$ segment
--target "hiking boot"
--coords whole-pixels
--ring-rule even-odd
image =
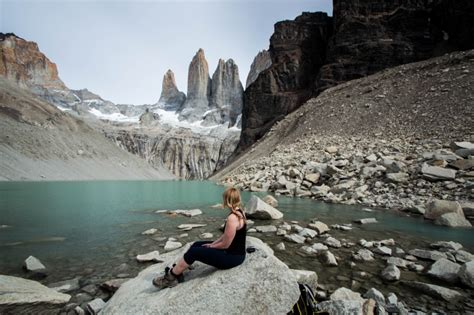
[[[174,275],[169,267],[166,267],[164,276],[153,279],[153,285],[161,289],[174,287],[175,286],[179,283],[185,282],[184,281],[184,277],[182,274],[178,275]]]

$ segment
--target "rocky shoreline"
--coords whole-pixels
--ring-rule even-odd
[[[474,192],[474,144],[470,142],[447,142],[438,139],[426,140],[411,137],[399,138],[388,140],[381,137],[364,138],[360,137],[320,137],[312,135],[297,140],[293,143],[278,145],[271,154],[244,163],[237,169],[229,173],[222,179],[221,183],[252,191],[269,191],[279,195],[306,197],[332,203],[355,204],[371,207],[393,209],[416,215],[424,215],[429,200],[436,199],[458,201],[469,221],[474,222],[474,205],[472,197]],[[442,224],[456,226],[454,222]]]

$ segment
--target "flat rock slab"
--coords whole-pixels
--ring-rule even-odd
[[[152,279],[163,274],[165,267],[170,265],[183,255],[190,243],[179,251],[163,255],[164,263],[154,265],[144,270],[135,278],[123,284],[102,310],[101,314],[153,314],[157,313],[168,314],[203,314],[211,312],[217,314],[285,314],[289,312],[298,299],[300,294],[295,276],[287,266],[273,255],[273,251],[260,240],[252,237],[247,237],[247,245],[255,246],[256,252],[247,255],[243,264],[228,270],[218,270],[212,267],[196,262],[195,269],[185,275],[185,282],[174,287],[160,290],[152,286]]]
[[[427,272],[427,274],[436,278],[452,283],[456,283],[459,279],[458,274],[461,266],[445,258],[441,258],[431,265],[430,269]]]
[[[77,278],[62,281],[54,283],[48,284],[48,287],[58,292],[62,292],[62,293],[71,291],[79,289],[79,279],[81,279],[77,277]]]
[[[205,224],[182,224],[177,227],[177,228],[185,231],[188,231],[195,228],[205,227],[207,225]]]
[[[10,313],[14,314],[38,314],[45,309],[54,310],[56,306],[59,308],[70,300],[71,296],[66,294],[60,293],[39,283],[39,282],[11,276],[0,275],[0,314]]]
[[[38,272],[45,271],[46,267],[40,262],[40,260],[33,256],[29,256],[24,262],[24,268],[29,271]]]
[[[447,257],[446,253],[441,252],[437,251],[433,251],[418,249],[414,249],[409,251],[409,254],[418,258],[431,260],[435,261],[440,259],[443,258],[447,259]]]
[[[377,222],[376,218],[362,218],[364,219],[360,219],[353,221],[360,224],[364,224],[377,223]]]
[[[443,287],[426,283],[413,281],[402,281],[401,283],[412,288],[420,291],[436,298],[441,298],[447,301],[450,301],[462,298],[464,296],[457,291]]]
[[[161,260],[158,251],[153,251],[146,254],[138,255],[137,254],[136,258],[138,262],[151,262],[149,261],[160,262]]]
[[[173,210],[169,211],[169,213],[174,214],[179,214],[188,217],[192,217],[203,214],[201,213],[203,212],[199,209],[193,209],[189,210]]]

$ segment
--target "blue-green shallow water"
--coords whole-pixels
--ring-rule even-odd
[[[225,211],[210,207],[221,201],[223,187],[204,181],[83,181],[79,182],[0,182],[0,225],[9,225],[10,227],[0,229],[0,273],[9,273],[17,271],[26,257],[33,254],[45,263],[58,266],[68,264],[73,264],[114,260],[114,257],[131,258],[131,248],[150,248],[150,243],[139,244],[146,239],[140,232],[152,227],[157,227],[164,236],[175,236],[180,233],[175,227],[181,223],[204,222],[209,224],[207,230],[218,234],[215,228],[226,215]],[[474,247],[473,231],[466,229],[450,229],[426,223],[421,219],[401,216],[395,212],[385,211],[364,212],[360,206],[354,206],[327,204],[308,199],[278,197],[280,210],[285,214],[285,220],[307,221],[316,217],[328,224],[340,223],[348,223],[357,218],[376,217],[380,223],[361,226],[357,233],[370,239],[388,237],[393,234],[419,240],[451,240],[459,242],[469,249]],[[190,209],[199,207],[205,214],[193,218],[173,217],[153,212],[160,209]],[[243,202],[249,199],[251,193],[243,192]],[[190,237],[183,242],[193,241],[191,232]]]

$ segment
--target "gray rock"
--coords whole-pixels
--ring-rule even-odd
[[[153,229],[149,229],[141,233],[143,235],[151,235],[155,234],[158,230],[155,228],[151,228]]]
[[[409,251],[409,254],[418,258],[433,260],[435,261],[440,259],[443,258],[447,259],[447,257],[446,253],[444,253],[437,251],[433,251],[418,249],[414,249]]]
[[[340,241],[332,237],[328,237],[324,242],[325,245],[336,248],[340,248],[342,245]]]
[[[76,315],[85,315],[85,311],[79,306],[76,306],[74,309]]]
[[[436,298],[441,298],[448,302],[452,302],[463,297],[463,295],[457,291],[436,285],[413,281],[402,281],[402,284],[406,285],[428,295],[432,296]]]
[[[318,234],[319,233],[314,230],[307,228],[303,228],[298,234],[306,238],[306,237],[313,238],[318,235]]]
[[[439,249],[445,251],[457,251],[464,247],[459,243],[451,241],[440,241],[430,244],[431,249],[432,248]]]
[[[203,232],[200,236],[201,239],[209,239],[213,238],[213,234],[208,232],[204,233]]]
[[[172,251],[177,249],[183,246],[182,243],[168,240],[165,245],[164,249],[166,250],[164,251]]]
[[[247,217],[257,219],[280,219],[284,216],[281,212],[262,201],[261,199],[256,196],[252,196],[248,202],[246,208],[246,213]]]
[[[36,272],[43,272],[47,269],[46,268],[37,258],[33,256],[29,256],[24,262],[24,268],[29,271]]]
[[[441,258],[431,265],[431,266],[427,272],[427,274],[434,277],[450,283],[456,283],[459,279],[458,274],[461,266],[455,263],[454,263],[447,259]]]
[[[456,213],[465,216],[459,203],[460,202],[435,199],[431,199],[426,206],[426,211],[424,217],[427,219],[435,220],[442,215],[448,213]]]
[[[273,197],[274,196],[269,195],[265,196],[262,200],[269,205],[273,207],[277,207],[278,205],[278,201]]]
[[[320,174],[318,173],[309,173],[305,175],[304,179],[314,184],[317,184],[320,178]]]
[[[373,251],[374,253],[378,253],[378,254],[391,256],[392,254],[392,249],[389,248],[385,246],[379,246],[381,247],[376,247]]]
[[[407,173],[403,172],[399,172],[397,173],[387,173],[386,176],[389,181],[396,183],[404,183],[408,182],[409,178],[409,176]]]
[[[103,308],[105,306],[105,302],[102,299],[98,298],[86,304],[87,305],[87,309],[90,314],[95,315],[99,313]]]
[[[370,250],[366,249],[359,249],[358,252],[352,255],[355,260],[362,261],[373,261],[374,259],[373,253]]]
[[[394,305],[398,304],[398,298],[396,294],[392,292],[390,292],[387,296],[386,302],[388,303],[386,304],[394,304]]]
[[[381,274],[382,278],[388,281],[396,281],[400,279],[401,272],[400,271],[395,265],[391,264],[390,263],[387,267],[382,270]]]
[[[257,226],[254,228],[258,231],[256,232],[265,233],[275,233],[277,231],[277,227],[272,225],[267,225],[263,226]]]
[[[314,271],[306,270],[302,270],[290,269],[293,274],[294,274],[296,278],[298,283],[306,284],[310,286],[313,290],[315,292],[318,286],[318,276],[316,272]]]
[[[462,215],[457,213],[446,213],[436,218],[434,224],[439,225],[451,227],[472,227],[471,223]]]
[[[151,261],[158,262],[162,261],[160,259],[159,252],[157,251],[153,251],[145,254],[139,255],[136,256],[136,260],[139,262],[149,262]]]
[[[324,314],[324,312],[331,315],[343,314],[358,315],[363,315],[362,309],[364,304],[364,300],[339,300],[333,301],[331,300],[329,301],[322,302],[316,305],[316,309]]]
[[[320,257],[323,263],[329,266],[338,266],[338,263],[336,257],[329,251],[322,251],[319,257]]]
[[[197,262],[194,270],[186,276],[186,281],[170,289],[156,290],[151,283],[153,278],[163,273],[164,267],[170,265],[183,255],[190,245],[177,252],[170,253],[164,255],[164,263],[151,266],[144,270],[135,278],[123,284],[106,305],[101,314],[134,314],[141,313],[145,310],[150,313],[158,312],[166,314],[198,314],[212,312],[217,314],[230,312],[242,314],[254,313],[259,314],[265,313],[278,314],[287,313],[297,301],[300,294],[295,275],[290,270],[287,266],[275,257],[272,250],[260,240],[249,236],[246,243],[258,249],[253,253],[247,255],[243,264],[229,270],[217,270],[212,267]],[[228,292],[232,292],[232,298],[228,298]],[[186,297],[184,304],[182,298]]]
[[[462,262],[460,263],[468,262],[472,260],[474,260],[474,255],[466,251],[462,250],[458,250],[455,254],[455,258],[457,262]]]
[[[407,268],[407,267],[411,262],[408,261],[398,257],[389,257],[387,260],[387,264],[392,264],[398,267],[403,268]]]
[[[41,311],[50,310],[59,307],[70,301],[71,296],[66,294],[60,293],[43,285],[38,282],[16,277],[0,275],[0,313],[22,314],[33,313],[41,313]]]
[[[187,217],[192,217],[203,214],[201,213],[203,212],[199,209],[193,209],[189,210],[175,210],[169,211],[170,213],[175,214],[180,214]]]
[[[376,218],[362,218],[364,219],[360,219],[353,221],[360,224],[378,223],[377,222]]]
[[[345,300],[351,300],[362,301],[364,300],[358,292],[355,292],[347,288],[343,287],[342,287],[340,288],[339,288],[330,295],[330,300],[332,301]]]
[[[305,238],[304,237],[297,234],[288,234],[290,235],[285,235],[284,238],[289,241],[299,244],[303,244],[305,242]]]
[[[63,293],[68,292],[79,289],[79,279],[81,278],[76,278],[62,281],[54,283],[48,284],[48,287],[58,292],[62,292]]]
[[[458,274],[460,279],[462,283],[470,287],[470,288],[474,288],[474,261],[470,261],[463,264],[460,269]]]
[[[444,180],[455,179],[456,175],[456,171],[455,170],[443,168],[435,166],[429,166],[429,165],[425,163],[422,167],[421,172],[425,178],[426,178],[430,180]]]
[[[372,288],[366,292],[363,296],[365,298],[370,298],[374,300],[378,303],[382,305],[385,305],[385,298],[383,294],[381,292],[374,288]]]
[[[320,221],[316,221],[309,224],[308,223],[308,227],[317,231],[319,235],[320,235],[329,231],[329,227],[324,223]]]
[[[182,224],[178,226],[178,229],[185,230],[183,231],[188,231],[194,228],[204,227],[207,225],[205,224]]]
[[[356,183],[356,181],[354,180],[349,180],[338,184],[331,187],[330,192],[337,194],[343,193],[351,189]]]
[[[280,243],[276,245],[276,249],[280,251],[282,251],[286,250],[285,245],[283,242],[280,242]]]

